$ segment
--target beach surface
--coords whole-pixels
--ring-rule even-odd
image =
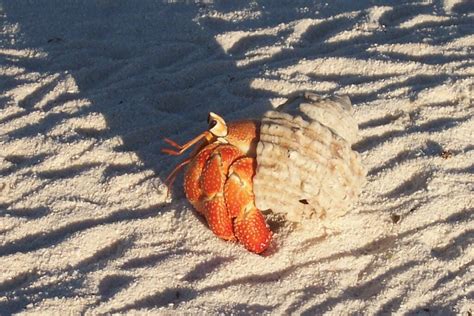
[[[467,0],[413,1],[294,1],[208,2],[99,0],[93,1],[52,0],[48,1],[2,0],[0,8],[0,314],[96,314],[113,313],[148,314],[326,314],[470,315],[474,314],[474,4]],[[311,91],[324,96],[349,95],[362,136],[355,146],[369,172],[359,200],[345,216],[329,221],[310,220],[297,225],[282,221],[269,221],[275,237],[269,250],[262,256],[247,252],[241,245],[217,239],[184,197],[180,176],[169,199],[163,180],[184,157],[163,156],[164,136],[183,144],[207,128],[207,112],[214,111],[228,120],[259,117],[297,91]]]

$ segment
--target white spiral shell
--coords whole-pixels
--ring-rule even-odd
[[[349,209],[365,181],[366,172],[362,165],[359,154],[351,149],[352,144],[358,139],[358,126],[352,115],[352,107],[348,97],[322,98],[315,94],[306,92],[296,97],[291,98],[283,105],[274,110],[266,112],[261,120],[260,139],[257,148],[257,170],[253,181],[256,205],[261,211],[270,209],[275,213],[283,213],[288,220],[295,222],[314,217],[327,219],[344,215]]]

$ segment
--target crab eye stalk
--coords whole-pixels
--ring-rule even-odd
[[[217,121],[215,120],[211,120],[209,123],[209,129],[211,129],[217,125]]]
[[[208,118],[209,128],[209,132],[213,134],[214,136],[219,137],[223,137],[227,136],[228,131],[227,126],[223,118],[216,114],[212,112],[210,112]]]

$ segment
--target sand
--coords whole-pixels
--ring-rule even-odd
[[[45,1],[7,0],[0,2],[1,28],[0,53],[0,314],[92,314],[115,313],[146,314],[372,314],[471,315],[474,311],[474,108],[473,104],[474,66],[474,7],[469,0],[411,1],[259,1],[231,3],[163,1]],[[185,199],[179,178],[169,200],[162,181],[181,159],[160,154],[165,136],[182,143],[206,128],[207,112],[214,111],[229,120],[259,116],[293,92],[308,90],[324,95],[345,94],[351,97],[362,139],[353,147],[361,153],[369,174],[359,202],[345,216],[331,222],[309,221],[297,226],[279,221],[270,222],[276,238],[265,257],[249,253],[242,246],[217,239]]]

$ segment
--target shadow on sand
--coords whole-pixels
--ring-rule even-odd
[[[229,119],[258,118],[271,107],[269,100],[286,94],[252,87],[256,78],[272,79],[278,69],[297,64],[302,59],[341,57],[360,59],[392,59],[433,64],[459,60],[458,56],[431,55],[419,57],[397,54],[386,56],[368,51],[369,46],[395,43],[407,43],[413,40],[412,34],[421,37],[428,34],[416,33],[421,25],[402,29],[396,25],[418,14],[432,12],[432,5],[395,1],[379,1],[380,5],[395,6],[378,19],[387,26],[371,33],[340,41],[328,42],[328,38],[353,27],[360,16],[350,17],[340,15],[358,10],[367,15],[373,5],[362,1],[336,1],[331,7],[317,1],[300,1],[301,6],[315,7],[318,14],[296,10],[291,2],[274,9],[269,0],[254,3],[263,14],[257,19],[234,21],[209,16],[196,20],[197,16],[210,10],[226,13],[247,9],[248,5],[217,1],[212,4],[201,4],[143,1],[139,4],[123,1],[102,1],[81,3],[74,1],[52,1],[36,6],[28,5],[29,1],[17,0],[3,3],[3,22],[20,27],[15,41],[3,34],[1,60],[3,67],[17,67],[34,74],[41,82],[17,103],[23,110],[0,118],[0,124],[7,124],[38,112],[44,116],[32,124],[20,126],[3,136],[10,141],[32,137],[38,134],[48,135],[62,122],[98,113],[105,118],[107,129],[80,127],[55,141],[65,144],[80,140],[90,140],[95,145],[119,136],[123,143],[113,150],[138,154],[142,166],[109,164],[103,174],[105,181],[120,175],[150,169],[162,180],[179,160],[160,154],[163,137],[171,137],[179,143],[183,143],[206,128],[207,112],[214,111]],[[0,310],[7,313],[21,312],[28,304],[38,303],[47,298],[76,296],[89,275],[123,254],[134,242],[130,237],[81,265],[62,272],[80,271],[79,276],[43,286],[31,286],[39,277],[34,273],[16,278],[13,282],[0,284],[0,296],[15,298],[7,303],[0,303]],[[232,286],[278,282],[305,266],[389,249],[395,246],[395,240],[382,240],[361,248],[287,268],[278,272],[232,280],[219,286],[204,287],[199,291],[189,288],[170,288],[114,311],[125,312],[131,309],[158,307],[192,300],[198,296]],[[85,219],[42,234],[31,234],[17,240],[10,240],[0,245],[0,255],[5,256],[21,252],[26,253],[58,244],[73,234],[101,225],[157,216],[157,210],[168,211],[164,204],[144,209],[123,209],[102,217]],[[382,280],[393,278],[420,263],[408,262],[342,292],[339,296],[328,299],[305,310],[308,315],[329,310],[338,303],[353,298],[368,299],[383,289]],[[290,27],[274,35],[243,36],[225,52],[215,37],[224,32],[254,30],[258,28],[270,28],[304,18],[316,18],[324,21],[305,30],[297,42],[287,48],[283,43],[294,31]],[[354,95],[353,102],[360,104],[376,99],[380,93],[408,87],[413,98],[421,90],[438,85],[449,78],[443,75],[414,76],[369,93]],[[358,145],[359,150],[368,151],[391,139],[419,132],[448,129],[469,118],[444,118],[404,131],[393,131],[363,139]],[[104,278],[99,286],[100,302],[105,302],[135,281],[132,277],[118,273]],[[59,178],[73,177],[98,166],[91,163],[67,166],[37,174],[45,181],[35,192]],[[13,208],[13,202],[0,206],[1,215],[33,220],[46,216],[51,212],[48,204],[29,209]],[[328,81],[336,83],[336,87],[357,83],[369,83],[381,77],[318,74],[317,70],[310,78],[313,82]],[[186,275],[187,282],[196,282],[212,271],[232,261],[229,257],[213,257],[199,265]],[[55,153],[36,156],[10,156],[6,158],[13,166],[0,172],[4,176],[41,163]],[[469,23],[460,15],[449,30],[436,30],[436,41],[448,41],[467,34]],[[0,86],[2,102],[8,102],[7,92],[20,85],[34,85],[36,81],[19,75],[3,75]],[[134,269],[155,264],[167,257],[187,249],[170,249],[166,252],[124,263],[122,269]],[[278,52],[246,64],[240,62],[256,49],[271,45],[283,46]],[[234,312],[244,311],[254,313],[269,312],[277,306],[246,304],[235,306]],[[299,300],[306,301],[324,291],[323,285],[312,288],[297,289]],[[47,95],[60,88],[70,76],[78,87],[77,92],[65,91],[53,99]],[[65,103],[79,99],[87,100],[88,105],[71,112],[54,110]],[[362,128],[371,128],[387,124],[398,118],[386,116],[364,123]],[[446,248],[434,249],[433,255],[444,260],[455,254]],[[467,272],[466,265],[437,282],[441,284]],[[388,193],[386,197],[412,193],[411,188],[399,187]],[[396,311],[402,302],[396,300],[385,305],[380,311]],[[452,248],[466,247],[465,237],[452,240]],[[45,55],[16,54],[29,49],[43,51]],[[373,174],[396,163],[388,159],[380,169],[371,170]],[[174,199],[183,199],[182,191],[176,186]],[[316,93],[337,93],[338,88],[322,91],[315,88]],[[410,159],[411,152],[401,154],[400,159]],[[433,29],[445,22],[432,22],[429,26]],[[291,305],[286,312],[294,312],[296,307]],[[18,199],[28,197],[28,191]],[[384,74],[388,79],[395,74]]]

